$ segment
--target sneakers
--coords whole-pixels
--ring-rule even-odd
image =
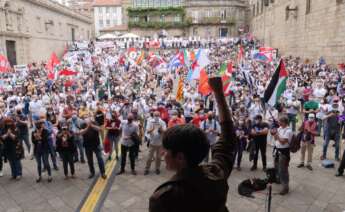
[[[3,171],[0,171],[0,177],[3,177]]]
[[[93,178],[95,174],[91,174],[88,176],[88,180],[89,179]]]
[[[148,175],[150,173],[148,172],[150,171],[146,170],[144,171],[144,175]]]
[[[297,168],[301,168],[304,167],[304,163],[300,163],[297,167]]]
[[[313,170],[312,166],[311,165],[307,165],[306,168],[311,171]]]
[[[106,179],[107,178],[106,174],[103,174],[100,176],[104,179]]]
[[[156,171],[157,176],[158,175],[160,174],[160,170],[158,168]]]
[[[137,175],[136,171],[134,170],[132,170],[131,174],[132,172],[132,175]]]
[[[237,166],[239,167],[235,168],[239,171],[241,171],[241,167]]]
[[[81,161],[82,164],[85,164],[85,160],[83,158]]]
[[[52,177],[50,175],[48,178],[48,183],[52,182]]]

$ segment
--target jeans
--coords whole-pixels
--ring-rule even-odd
[[[323,158],[326,158],[327,154],[327,150],[329,142],[332,139],[334,139],[335,143],[335,158],[338,159],[339,157],[339,150],[340,134],[340,130],[332,135],[331,134],[329,131],[329,129],[326,129],[324,135],[325,133],[324,140],[325,138],[323,145]]]
[[[321,129],[323,129],[323,123],[322,119],[317,119],[317,129],[318,135],[321,135]]]
[[[95,173],[95,171],[93,159],[93,153],[95,153],[99,168],[102,175],[105,174],[105,167],[101,152],[100,148],[94,149],[92,149],[86,148],[85,151],[89,168],[91,174],[94,175]]]
[[[121,171],[124,171],[125,169],[127,154],[129,152],[130,163],[132,171],[133,170],[135,170],[135,161],[136,153],[136,149],[135,145],[129,147],[127,146],[121,145]]]
[[[338,172],[339,174],[343,174],[344,173],[345,165],[345,148],[342,156],[342,159],[339,165]]]
[[[20,159],[9,159],[9,164],[11,169],[12,177],[22,176],[22,167]]]
[[[76,160],[80,159],[80,161],[85,161],[84,152],[83,141],[82,137],[78,137],[74,139],[75,145],[76,143],[77,151],[75,151],[74,158]]]
[[[266,155],[267,141],[259,141],[255,140],[256,151],[255,151],[253,164],[256,168],[258,159],[259,151],[261,152],[261,156],[262,162],[263,167],[266,167],[267,164]]]
[[[53,167],[56,168],[57,166],[56,154],[55,147],[53,145],[52,140],[50,140],[48,141],[49,151],[49,155],[51,156],[52,164],[53,162]]]
[[[294,114],[286,114],[288,115],[289,125],[290,125],[291,123],[293,132],[297,131],[296,130],[296,121],[297,123],[296,116],[298,115]]]
[[[110,150],[109,154],[111,155],[114,149],[115,149],[116,156],[118,156],[118,143],[120,136],[116,136],[114,135],[108,134],[108,136],[107,136],[109,140],[110,144]]]
[[[244,149],[245,151],[246,145],[247,143],[245,139],[239,139],[239,140],[238,144],[236,148],[235,157],[237,156],[237,167],[241,167],[241,162]]]
[[[19,133],[19,134],[18,138],[20,142],[23,142],[24,142],[28,150],[29,153],[31,149],[31,145],[29,140],[29,136],[28,132],[23,134]],[[24,143],[20,143],[22,144]]]
[[[75,171],[74,164],[73,153],[71,152],[61,152],[61,154],[60,154],[62,158],[64,173],[65,176],[68,176],[68,164],[70,167],[71,175],[74,175]]]
[[[43,166],[47,169],[48,175],[49,176],[51,176],[51,169],[49,164],[48,157],[49,153],[48,152],[45,152],[41,153],[36,153],[35,156],[37,164],[37,169],[39,177],[41,177],[42,173],[42,163],[43,161]]]
[[[151,145],[149,147],[149,153],[146,164],[145,170],[149,170],[151,166],[152,160],[154,156],[155,153],[155,166],[156,170],[158,170],[160,169],[161,159],[161,153],[160,155],[161,146],[157,146]]]
[[[289,172],[288,168],[289,164],[289,158],[285,155],[278,151],[275,155],[274,162],[274,166],[277,171],[277,177],[283,186],[284,189],[288,189],[289,187]]]

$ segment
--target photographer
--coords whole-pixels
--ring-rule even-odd
[[[48,174],[48,182],[52,181],[51,173],[51,169],[49,164],[48,157],[50,149],[49,148],[49,133],[47,129],[45,129],[44,124],[44,119],[39,119],[41,120],[36,121],[35,126],[36,128],[32,134],[32,140],[34,147],[34,153],[36,160],[37,163],[38,177],[36,181],[37,183],[41,182],[42,168],[42,162],[45,169],[47,170]]]
[[[315,144],[315,137],[317,134],[317,123],[315,119],[315,115],[311,112],[308,116],[308,120],[303,123],[300,129],[303,133],[301,143],[301,163],[296,167],[300,168],[304,167],[305,155],[306,150],[308,155],[308,156],[306,168],[307,168],[312,171],[313,170],[311,165],[313,156],[313,151]]]
[[[325,124],[324,128],[325,130],[324,134],[323,153],[320,159],[323,160],[327,158],[327,150],[330,139],[335,141],[335,160],[339,161],[339,148],[341,125],[338,119],[339,114],[340,116],[339,106],[338,101],[339,103],[339,97],[334,97],[332,105],[328,108],[328,112],[324,119]]]
[[[71,176],[72,178],[76,177],[73,175],[75,174],[74,161],[73,157],[76,150],[76,146],[75,146],[73,137],[72,132],[70,132],[67,125],[63,126],[62,125],[62,130],[57,136],[56,144],[56,148],[62,158],[65,179],[68,179],[68,165],[70,166]]]
[[[90,119],[86,119],[84,124],[82,126],[82,130],[74,134],[78,135],[82,135],[83,137],[83,144],[85,148],[85,151],[89,168],[90,172],[89,179],[93,178],[95,175],[95,171],[93,158],[93,154],[95,153],[102,178],[104,179],[106,178],[105,171],[105,167],[101,152],[100,139],[99,132],[100,134],[101,129],[98,125],[91,120]]]
[[[289,170],[288,170],[290,158],[290,151],[289,146],[290,148],[289,142],[290,144],[293,134],[293,133],[290,127],[289,126],[289,122],[287,117],[283,116],[279,118],[279,127],[278,129],[274,128],[270,131],[273,136],[275,141],[274,156],[274,164],[275,168],[277,171],[278,178],[283,187],[280,193],[278,194],[283,195],[288,194],[289,190]]]
[[[22,168],[21,159],[22,159],[24,155],[24,151],[20,141],[19,140],[17,135],[18,133],[14,121],[9,118],[4,120],[4,132],[1,136],[1,141],[3,142],[4,146],[4,152],[7,159],[8,159],[12,174],[12,179],[17,179],[17,180],[21,179],[22,175]]]
[[[155,154],[156,175],[160,174],[161,153],[162,139],[163,132],[166,130],[166,126],[165,122],[161,119],[160,118],[160,113],[156,110],[154,113],[154,118],[149,120],[147,127],[147,133],[150,137],[149,151],[149,155],[147,159],[144,175],[147,175],[149,172],[152,160]]]
[[[263,168],[264,172],[266,170],[267,162],[266,158],[267,138],[268,133],[269,129],[269,125],[265,122],[262,121],[263,117],[261,115],[257,115],[255,118],[254,123],[251,129],[251,137],[254,141],[256,150],[255,153],[254,157],[253,166],[251,167],[251,171],[253,171],[257,169],[257,164],[259,151],[260,149]]]

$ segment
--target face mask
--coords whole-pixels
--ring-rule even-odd
[[[133,120],[134,119],[128,119],[128,123],[131,123]]]
[[[157,123],[159,121],[159,117],[154,117],[154,119]]]
[[[314,118],[308,118],[308,121],[312,122],[313,120],[314,122]]]
[[[255,120],[255,124],[259,124],[260,122],[260,120]]]

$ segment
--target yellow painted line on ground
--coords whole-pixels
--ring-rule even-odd
[[[107,184],[110,176],[116,166],[117,162],[117,160],[115,158],[115,152],[113,152],[112,156],[112,160],[111,160],[106,163],[105,170],[107,177],[108,178],[104,179],[100,176],[99,176],[97,181],[92,189],[90,193],[86,199],[80,211],[83,212],[90,212],[94,211],[97,204],[101,196],[101,195],[106,187]],[[119,149],[119,155],[121,154],[120,147]]]

